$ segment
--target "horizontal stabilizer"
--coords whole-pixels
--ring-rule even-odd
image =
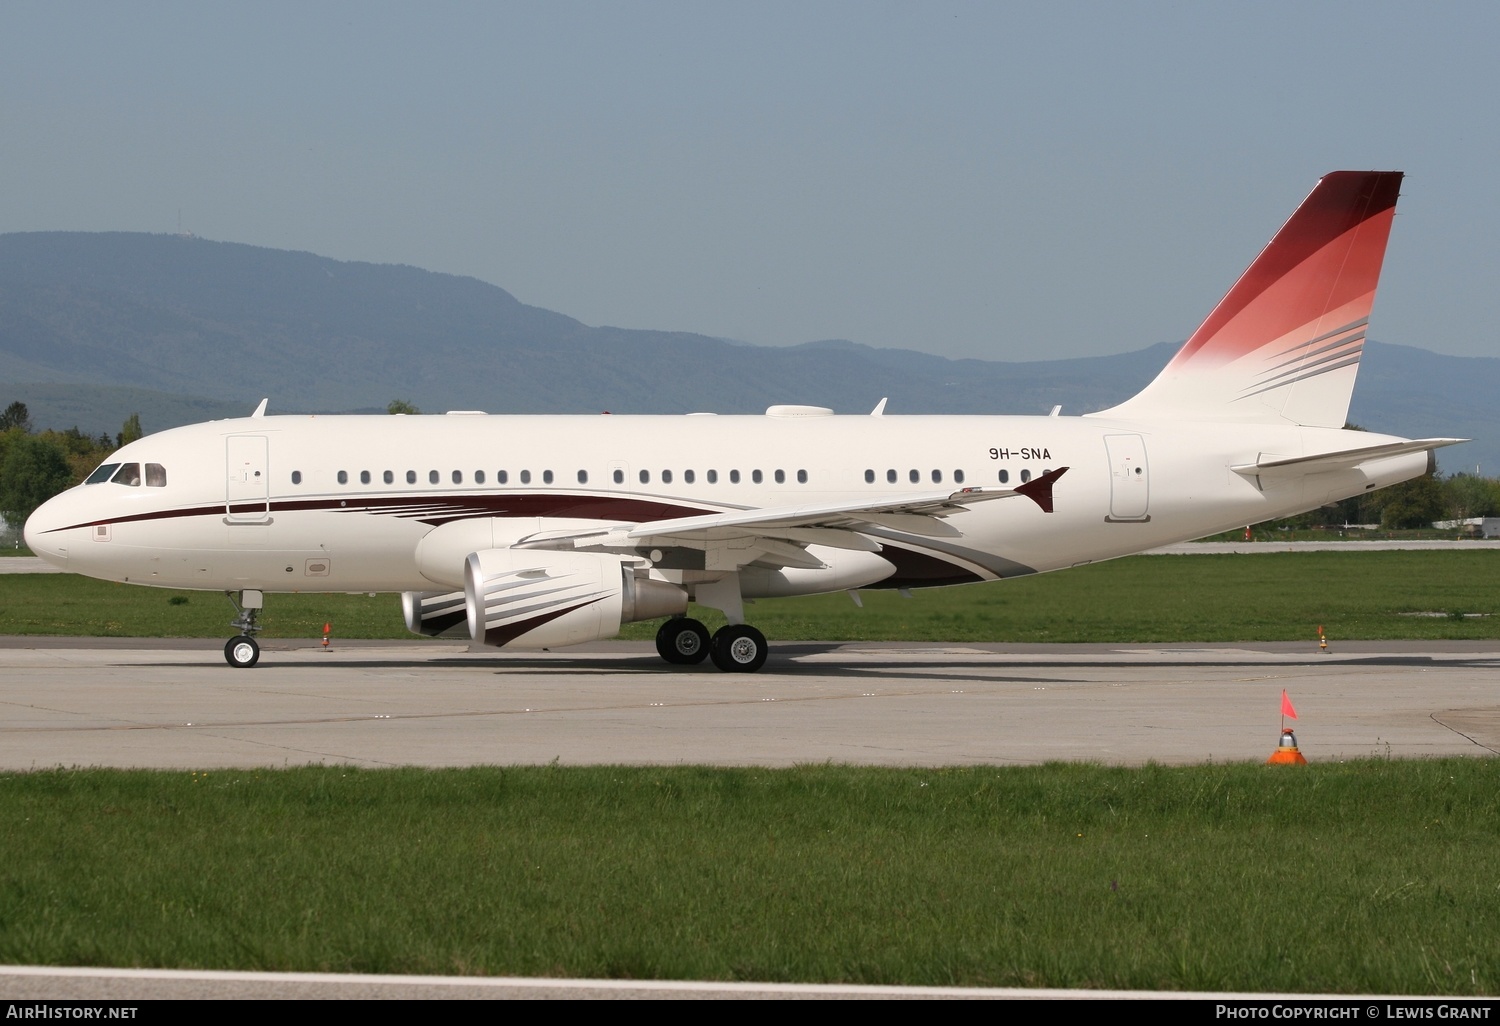
[[[1295,476],[1353,468],[1367,462],[1422,451],[1431,451],[1444,446],[1465,442],[1469,439],[1447,438],[1432,438],[1390,443],[1297,457],[1264,455],[1256,463],[1233,466],[1235,472],[1245,476]]]

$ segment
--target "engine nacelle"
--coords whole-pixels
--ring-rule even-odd
[[[402,592],[402,608],[406,626],[412,633],[429,637],[451,638],[456,637],[469,637],[465,591],[432,593]]]
[[[627,559],[612,555],[551,550],[489,549],[470,553],[465,562],[464,575],[467,622],[472,640],[490,646],[529,649],[560,647],[611,637],[623,623],[686,612],[687,594],[675,585],[638,577]]]

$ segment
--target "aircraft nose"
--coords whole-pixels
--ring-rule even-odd
[[[23,539],[33,553],[55,566],[66,569],[68,557],[65,533],[51,533],[63,524],[58,515],[58,502],[50,500],[35,510],[23,526]]]

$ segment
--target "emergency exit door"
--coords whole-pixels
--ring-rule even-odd
[[[269,517],[268,439],[264,436],[228,436],[227,441],[227,476],[226,509],[227,519],[232,523],[264,523]]]
[[[1149,473],[1143,437],[1137,434],[1105,435],[1110,471],[1110,514],[1106,519],[1112,522],[1144,522],[1149,520]]]

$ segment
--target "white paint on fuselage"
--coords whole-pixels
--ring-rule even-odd
[[[963,536],[940,540],[949,560],[997,576],[966,551],[1043,572],[1123,555],[1293,513],[1422,474],[1428,462],[1424,452],[1392,458],[1355,469],[1259,482],[1230,469],[1268,455],[1291,457],[1397,440],[1386,436],[1326,429],[1219,422],[1162,424],[1077,417],[817,416],[597,416],[361,416],[244,418],[167,430],[124,446],[108,462],[156,462],[167,468],[167,486],[80,485],[50,500],[30,519],[26,540],[39,555],[88,576],[173,588],[270,591],[431,591],[438,582],[418,569],[417,548],[433,525],[386,511],[355,512],[368,504],[408,500],[446,503],[539,496],[626,498],[675,508],[654,516],[498,516],[490,527],[499,545],[539,532],[711,512],[894,497],[937,489],[998,488],[1002,468],[1014,488],[1028,472],[1069,467],[1054,487],[1054,514],[1023,497],[978,503],[946,520]],[[266,437],[270,513],[260,522],[227,516],[229,437]],[[1105,435],[1138,434],[1144,443],[1148,519],[1111,523],[1111,468]],[[813,594],[848,587],[860,571],[746,575],[746,593]],[[925,552],[930,539],[884,533],[880,540]]]

